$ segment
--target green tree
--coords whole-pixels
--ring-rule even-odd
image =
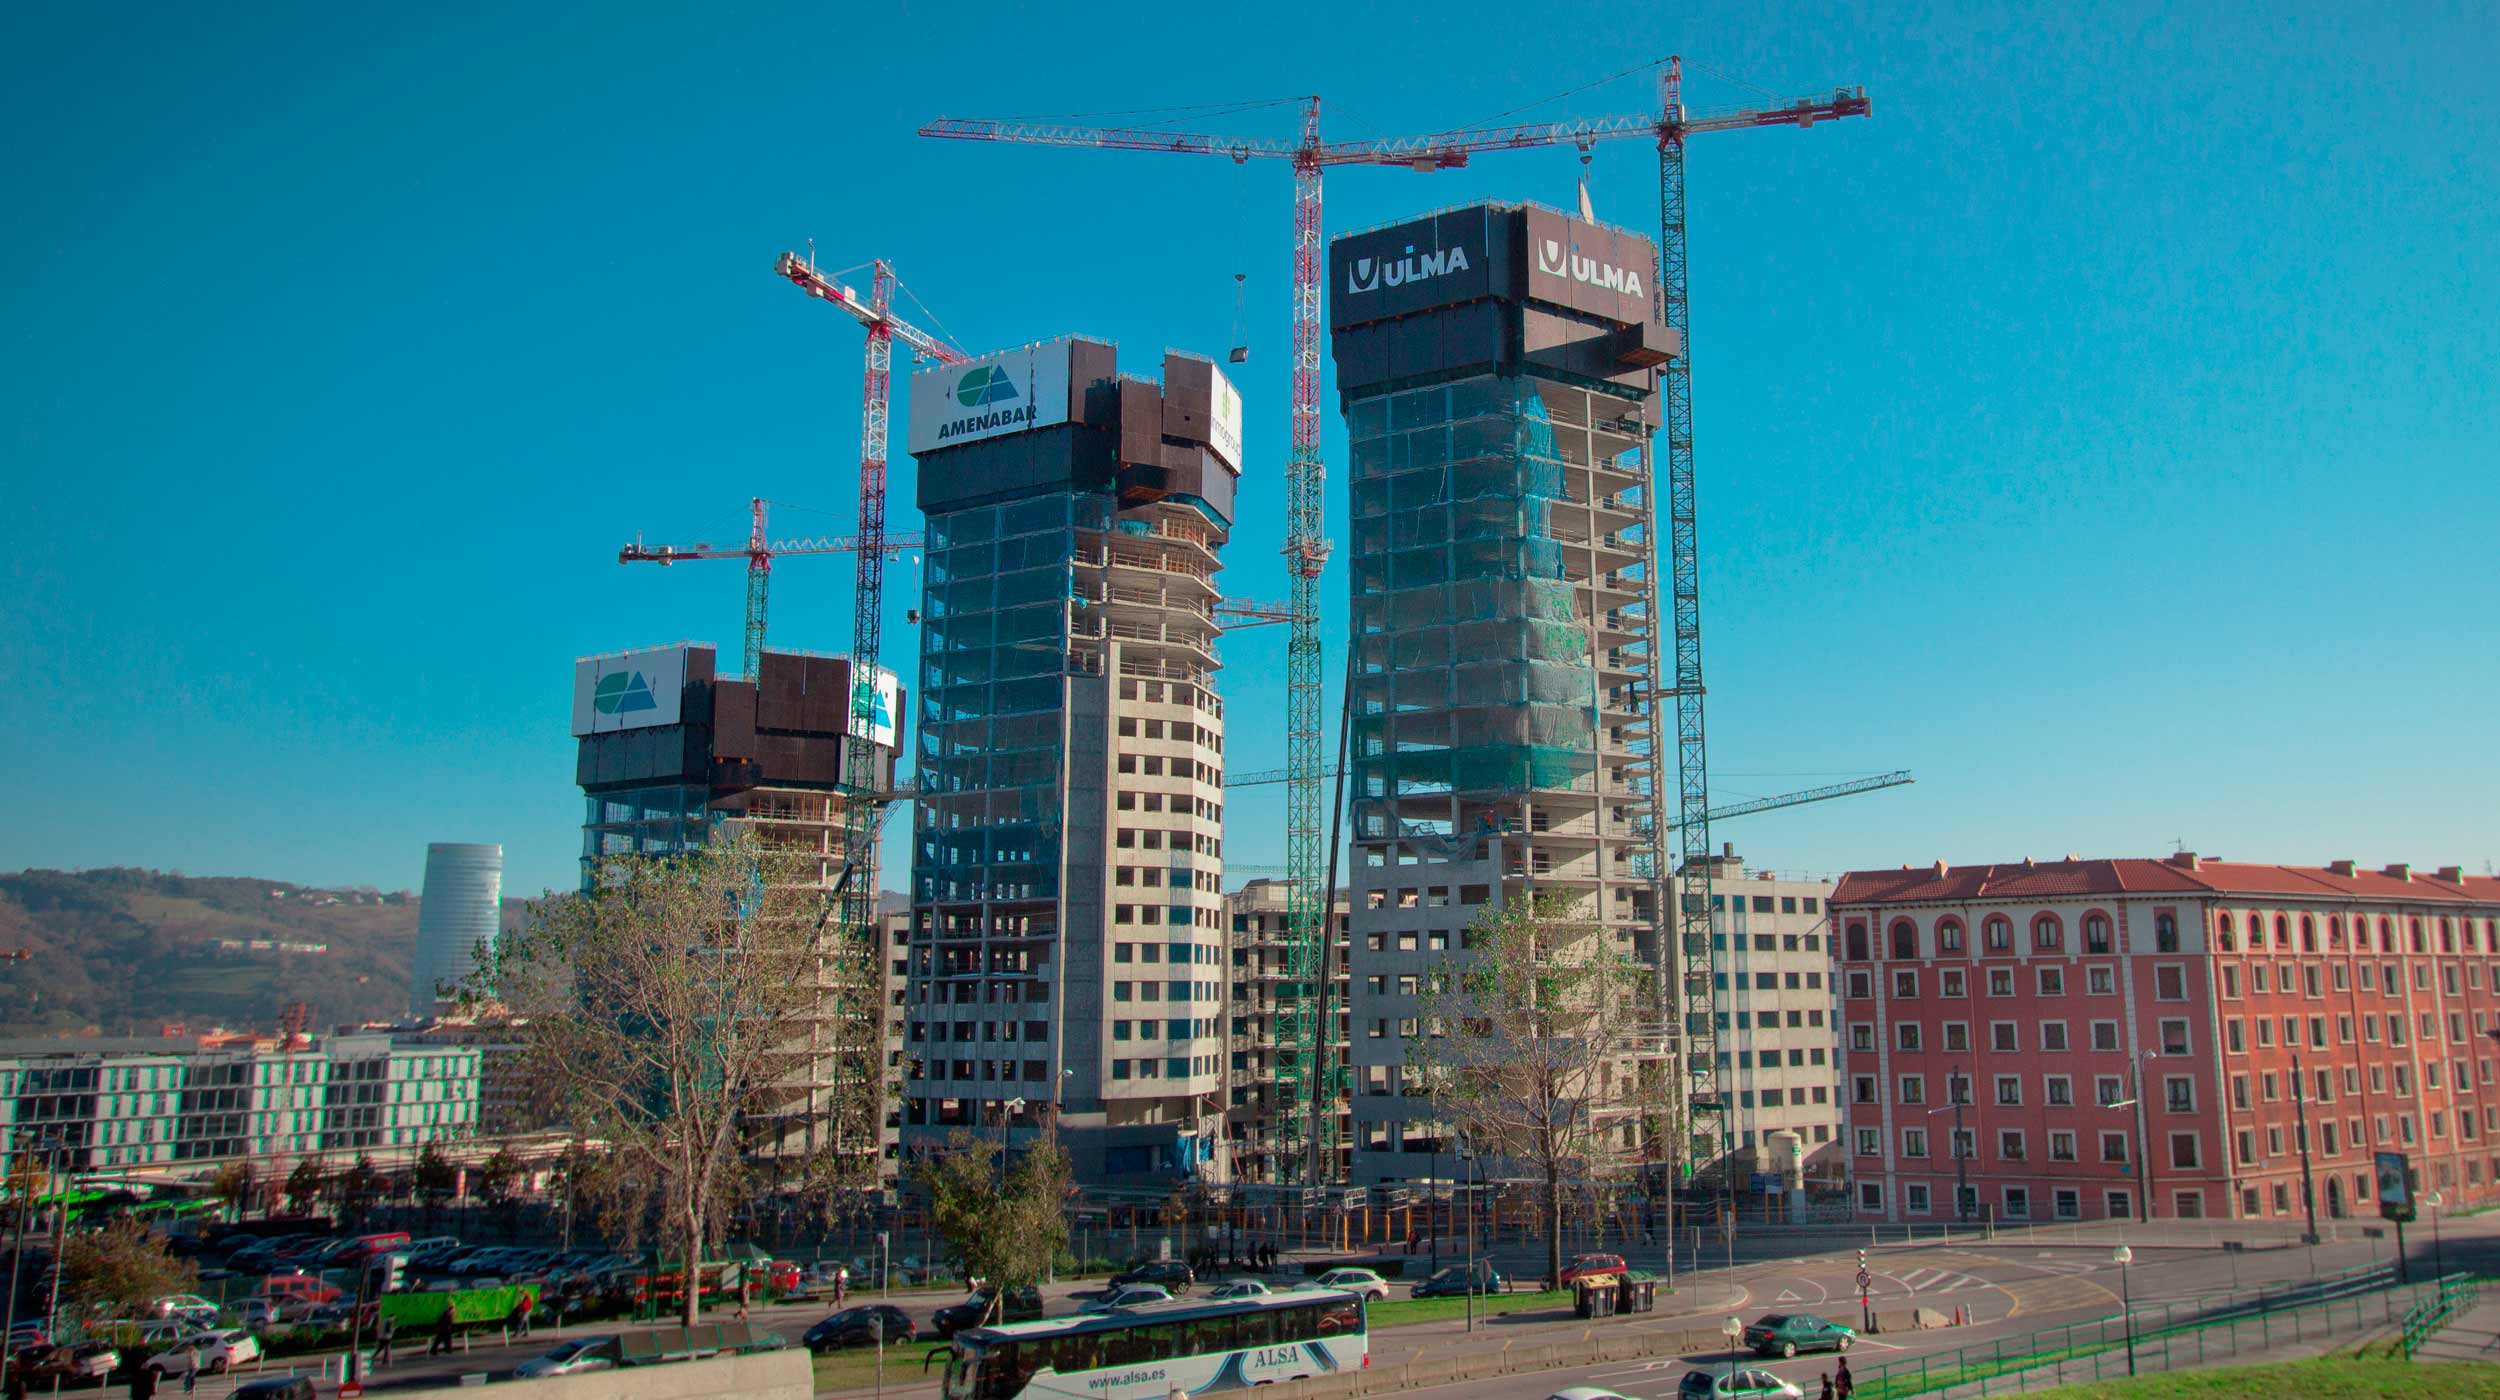
[[[510,1013],[524,1080],[548,1098],[554,1116],[600,1142],[616,1168],[608,1219],[653,1211],[669,1250],[692,1261],[717,1244],[761,1180],[748,1151],[778,1150],[789,1123],[815,1134],[828,1161],[864,1163],[876,1156],[882,1050],[883,982],[870,948],[855,945],[839,927],[817,854],[770,850],[733,826],[711,845],[685,854],[617,858],[602,865],[588,892],[534,903],[529,922],[481,964],[471,995],[492,994]],[[697,1290],[687,1289],[683,1320],[696,1321]]]
[[[300,1160],[286,1178],[284,1192],[290,1210],[298,1214],[306,1214],[315,1209],[329,1179],[319,1158],[307,1157]]]
[[[153,1300],[165,1294],[193,1291],[197,1280],[195,1266],[172,1255],[163,1241],[130,1217],[120,1217],[99,1229],[72,1232],[65,1240],[60,1281],[63,1300],[92,1316],[137,1316]]]
[[[430,1231],[438,1210],[457,1190],[460,1172],[435,1143],[427,1143],[420,1151],[413,1173],[413,1186],[421,1206],[426,1228]]]
[[[249,1160],[235,1160],[222,1165],[210,1180],[209,1195],[227,1204],[229,1220],[239,1220],[252,1195],[255,1182],[254,1170]]]
[[[370,1156],[361,1153],[350,1168],[340,1175],[337,1183],[343,1215],[352,1223],[363,1224],[381,1189],[381,1178]]]
[[[1658,1004],[1651,972],[1616,949],[1608,930],[1582,917],[1575,897],[1546,891],[1520,901],[1485,908],[1469,930],[1465,946],[1427,980],[1418,1002],[1422,1034],[1408,1043],[1408,1092],[1429,1098],[1441,1123],[1460,1132],[1466,1148],[1533,1176],[1538,1184],[1551,1279],[1560,1277],[1565,1182],[1593,1183],[1626,1175],[1640,1164],[1668,1112],[1670,1069],[1660,1052]]]
[[[500,1147],[479,1169],[477,1194],[490,1210],[508,1229],[518,1208],[518,1193],[525,1174],[522,1162],[508,1147]]]
[[[946,1150],[917,1168],[917,1183],[930,1199],[933,1224],[945,1244],[948,1259],[967,1277],[981,1277],[991,1288],[992,1315],[1015,1289],[1040,1282],[1069,1239],[1064,1206],[1073,1183],[1069,1159],[1054,1137],[1030,1145],[1001,1180],[997,1143],[961,1129],[950,1135]]]

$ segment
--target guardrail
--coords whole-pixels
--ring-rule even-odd
[[[2329,1276],[2285,1290],[2258,1290],[2246,1297],[2228,1293],[2137,1309],[2132,1313],[1865,1368],[1857,1374],[1856,1400],[1890,1400],[1945,1391],[1987,1396],[2197,1365],[2251,1350],[2376,1326],[2395,1326],[2412,1316],[2425,1291],[2443,1292],[2461,1281],[2398,1285],[2388,1267],[2378,1266]]]
[[[2480,1291],[2480,1278],[2451,1276],[2440,1279],[2436,1296],[2415,1304],[2402,1318],[2397,1348],[2409,1362],[2433,1335],[2458,1313],[2471,1306]]]

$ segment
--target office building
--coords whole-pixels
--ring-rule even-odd
[[[1717,962],[1720,1084],[1728,1105],[1730,1162],[1739,1190],[1790,1190],[1803,1185],[1800,1175],[1837,1184],[1845,1173],[1845,1155],[1837,1146],[1841,1118],[1838,1043],[1838,984],[1827,904],[1834,887],[1829,881],[1784,876],[1775,870],[1750,870],[1728,845],[1710,870],[1713,937]]]
[[[412,1017],[434,1016],[448,995],[478,971],[480,951],[491,949],[500,933],[502,847],[495,844],[433,843],[428,846],[412,969],[409,1011]]]
[[[910,438],[928,536],[906,1050],[912,1066],[901,1131],[906,1156],[935,1151],[959,1128],[1029,1135],[1053,1118],[1081,1179],[1102,1184],[1204,1175],[1224,1133],[1226,933],[1221,886],[1225,709],[1217,691],[1217,582],[1240,466],[1240,399],[1210,361],[1167,353],[1160,382],[1118,374],[1110,344],[1066,338],[923,372],[912,380]]]
[[[1848,1135],[1855,1204],[1862,1218],[1900,1221],[1986,1214],[2003,1221],[2234,1217],[2306,1221],[2375,1215],[2374,1157],[2400,1153],[2422,1188],[2457,1208],[2500,1200],[2500,1091],[2494,1088],[2494,1028],[2500,1025],[2500,879],[2392,865],[2373,871],[2346,860],[2316,867],[2222,862],[2182,853],[2166,859],[2106,859],[1850,872],[1830,901],[1841,941]]]
[[[849,658],[785,649],[764,650],[756,679],[722,677],[710,645],[679,644],[582,659],[576,665],[572,724],[577,743],[577,780],[584,793],[582,880],[589,887],[609,857],[676,853],[698,848],[733,822],[776,855],[781,880],[833,901],[852,879],[876,887],[875,845],[849,850],[849,789],[891,792],[904,692],[891,671],[855,679]],[[750,1140],[764,1145],[762,1157],[802,1160],[823,1150],[875,1154],[875,1144],[837,1142],[838,1104],[879,1057],[882,1028],[858,1025],[829,988],[777,1122],[750,1124]],[[848,732],[856,728],[869,739],[870,771],[844,775]],[[827,922],[825,938],[840,937],[839,923]]]
[[[1530,205],[1478,204],[1332,240],[1329,256],[1333,355],[1351,443],[1348,559],[1353,640],[1352,801],[1352,1183],[1424,1176],[1443,1144],[1429,1105],[1400,1092],[1421,988],[1481,911],[1546,891],[1570,894],[1593,933],[1668,973],[1660,941],[1656,606],[1651,437],[1659,418],[1657,370],[1674,348],[1649,295],[1655,245],[1640,236]],[[1648,1075],[1672,1073],[1673,1027],[1664,1025]]]
[[[1307,1121],[1287,1122],[1276,1073],[1282,1025],[1276,991],[1288,974],[1288,883],[1278,879],[1257,879],[1224,898],[1231,936],[1229,954],[1227,1145],[1233,1178],[1242,1182],[1269,1183],[1304,1179],[1282,1169],[1284,1153],[1305,1150],[1312,1127]],[[1333,1044],[1326,1061],[1344,1065],[1347,1053],[1349,957],[1348,902],[1340,895],[1332,909],[1328,1025]],[[1337,1094],[1323,1110],[1338,1120],[1334,1141],[1339,1159],[1327,1177],[1341,1179],[1352,1128],[1348,1102]]]

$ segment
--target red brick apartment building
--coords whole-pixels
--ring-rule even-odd
[[[2319,1218],[2375,1215],[2371,1153],[2407,1152],[2424,1190],[2439,1189],[2451,1207],[2500,1199],[2500,1040],[2500,879],[2440,872],[2230,863],[2180,856],[1867,871],[1845,875],[1829,903],[1842,971],[1841,1054],[1852,1192],[1861,1217],[1896,1221],[1955,1217],[1958,1166],[1969,1214],[2016,1220],[2303,1216],[2303,1117]]]

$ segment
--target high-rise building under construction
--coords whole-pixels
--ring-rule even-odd
[[[1333,239],[1329,252],[1332,348],[1350,440],[1351,722],[1351,1183],[1420,1178],[1451,1161],[1429,1102],[1403,1092],[1424,991],[1482,911],[1546,890],[1575,895],[1592,934],[1654,965],[1661,956],[1657,602],[1650,438],[1659,420],[1657,369],[1677,347],[1653,311],[1654,244],[1643,237],[1537,206],[1483,203]],[[1673,1050],[1663,1017],[1655,1050]]]
[[[1055,1129],[1084,1181],[1160,1183],[1216,1170],[1224,1131],[1226,938],[1222,884],[1224,708],[1217,692],[1217,583],[1240,467],[1240,399],[1211,361],[1167,353],[1160,382],[1117,374],[1113,346],[1071,337],[915,374],[909,439],[928,536],[921,651],[922,697],[903,1055],[910,1068],[901,1133],[906,1156],[937,1151],[959,1129],[1014,1141]]]

